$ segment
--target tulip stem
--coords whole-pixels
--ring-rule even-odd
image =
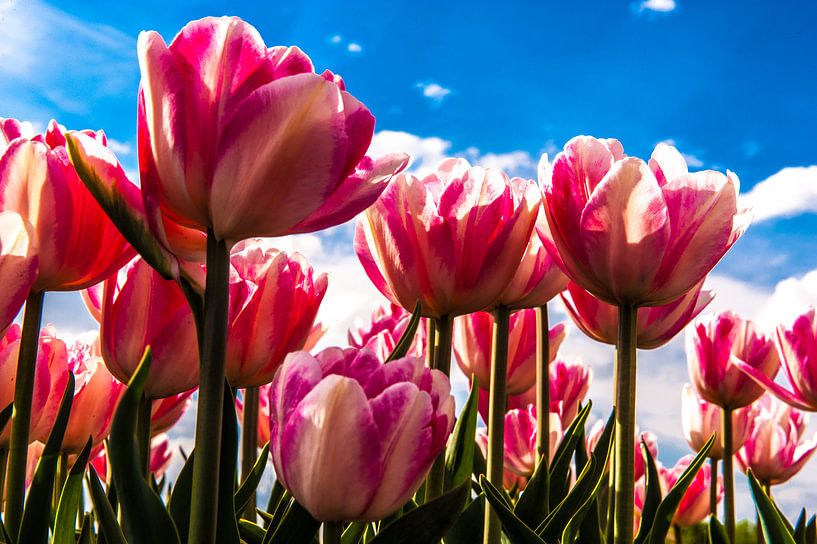
[[[14,393],[14,405],[11,424],[7,480],[5,494],[6,498],[4,524],[9,535],[17,535],[22,517],[25,494],[25,482],[35,373],[44,295],[44,291],[31,291],[26,301],[23,320]]]
[[[682,544],[682,530],[680,526],[676,524],[673,524],[673,529],[674,539],[676,544]]]
[[[204,301],[203,337],[201,341],[200,366],[200,380],[196,424],[189,543],[194,544],[215,544],[218,501],[219,467],[220,461],[224,395],[228,306],[229,254],[225,241],[217,239],[210,228],[207,237],[207,270]]]
[[[634,473],[636,396],[636,330],[637,306],[621,304],[618,308],[618,332],[615,394],[616,400],[615,459],[615,499],[614,544],[631,544],[633,540],[634,522]]]
[[[6,474],[8,463],[8,451],[5,447],[0,450],[0,491],[2,491],[5,487]]]
[[[343,526],[343,522],[338,521],[334,522],[323,522],[321,544],[339,544],[342,542]]]
[[[435,368],[434,364],[434,360],[436,348],[436,325],[435,320],[429,318],[426,325],[427,329],[426,350],[426,360],[428,368],[432,369]]]
[[[506,392],[509,326],[510,310],[504,306],[500,306],[495,310],[492,343],[491,378],[489,393],[487,472],[487,480],[498,489],[502,489],[503,485],[504,453],[504,420],[506,405]],[[495,544],[501,542],[501,524],[497,514],[486,500],[483,544]]]
[[[143,394],[140,400],[139,405],[136,426],[136,436],[139,449],[138,453],[142,466],[143,475],[148,483],[150,480],[150,447],[151,437],[150,424],[152,408],[151,400]]]
[[[258,435],[258,426],[260,393],[258,387],[245,388],[244,395],[242,422],[242,482],[251,472],[257,459]],[[256,508],[256,495],[253,491],[244,512],[244,516],[251,521],[255,521],[256,517],[255,506]]]
[[[710,458],[710,476],[711,474],[710,483],[710,515],[717,517],[718,493],[717,485],[718,463],[718,459],[714,458]]]
[[[549,367],[550,359],[548,311],[547,303],[536,309],[536,333],[537,347],[536,376],[537,436],[536,440],[537,454],[537,462],[544,464],[544,469],[548,470],[549,458],[550,430],[549,421],[550,409],[550,390]],[[544,486],[544,495],[542,507],[542,512],[546,517],[549,513],[549,507],[548,486]]]
[[[448,377],[450,373],[450,369],[452,345],[452,328],[453,320],[452,316],[443,316],[435,320],[433,340],[434,340],[434,355],[432,368],[438,369]],[[425,502],[442,495],[445,485],[445,450],[435,459],[426,481]]]
[[[733,461],[733,448],[732,409],[725,406],[722,410],[722,419],[723,469],[724,500],[725,514],[725,527],[731,543],[735,541],[736,522],[735,517],[734,486]]]

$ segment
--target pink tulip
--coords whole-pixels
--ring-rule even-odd
[[[537,437],[537,417],[535,405],[530,404],[523,409],[514,409],[507,412],[504,419],[504,468],[513,475],[526,479],[533,475],[537,459],[536,443]],[[558,414],[550,413],[549,456],[551,461],[562,436],[563,432]],[[484,429],[477,433],[477,443],[483,451],[483,455],[487,456],[488,436]]]
[[[712,485],[712,475],[711,468],[708,463],[704,463],[699,470],[684,494],[672,520],[674,524],[684,527],[693,526],[705,520],[710,512],[710,502],[709,491]],[[679,478],[694,459],[694,455],[685,455],[672,468],[664,472],[668,492],[673,487]],[[722,476],[717,476],[717,499],[719,503],[722,498],[724,492],[723,485],[723,480]]]
[[[315,74],[310,59],[296,47],[267,47],[255,29],[236,17],[203,18],[187,24],[168,46],[157,32],[141,32],[138,42],[138,56],[142,75],[137,122],[141,178],[149,217],[166,217],[188,227],[204,231],[211,227],[218,239],[233,242],[252,237],[315,231],[347,221],[374,202],[393,174],[406,166],[406,155],[391,155],[375,161],[365,155],[374,131],[374,116],[346,90],[342,80],[330,73]]]
[[[737,464],[743,472],[750,468],[756,478],[765,485],[776,485],[786,482],[802,469],[817,448],[817,435],[806,441],[808,414],[793,408],[769,395],[765,395],[757,402],[758,412],[752,422],[750,437],[736,455]]]
[[[263,445],[270,441],[270,421],[269,408],[270,384],[259,386],[259,397],[258,434],[258,444]],[[236,396],[236,409],[239,421],[243,421],[243,400]]]
[[[537,234],[533,233],[521,261],[513,278],[500,297],[500,303],[514,310],[519,309],[541,307],[566,288],[568,279],[554,261],[545,248]],[[545,213],[541,208],[537,215],[536,223],[539,227],[546,223]]]
[[[460,368],[467,377],[477,376],[479,387],[487,390],[490,386],[492,341],[494,319],[491,314],[484,312],[477,312],[454,319],[454,333],[453,348],[454,356]],[[536,382],[536,356],[537,352],[536,335],[537,328],[535,310],[527,309],[512,313],[510,317],[508,344],[508,363],[506,392],[510,395],[518,395],[530,389]],[[560,346],[566,335],[565,325],[561,323],[552,327],[549,332],[549,359],[553,361]]]
[[[675,301],[663,306],[640,308],[637,317],[637,344],[639,349],[652,349],[662,346],[671,340],[713,300],[715,292],[701,289],[702,283],[697,286]],[[561,297],[569,315],[578,328],[591,338],[607,344],[616,345],[618,329],[618,311],[616,307],[599,300],[573,282],[570,282]]]
[[[328,327],[325,323],[319,322],[315,322],[301,350],[311,352],[328,331]]]
[[[3,302],[0,306],[0,331],[9,326],[22,307],[37,277],[38,264],[39,260],[36,238],[31,237],[22,216],[14,212],[0,212],[0,285],[4,285],[4,293]]]
[[[152,352],[152,362],[145,389],[146,396],[153,399],[168,397],[186,392],[198,385],[199,372],[198,343],[194,321],[190,308],[177,282],[164,279],[141,259],[137,258],[105,281],[102,307],[101,336],[101,349],[104,361],[111,373],[123,383],[127,383],[140,362],[146,346],[150,345]]]
[[[723,459],[722,441],[720,437],[722,420],[722,408],[699,398],[690,384],[684,384],[681,409],[683,434],[693,451],[698,452],[714,433],[719,434],[708,453],[708,458]],[[732,411],[732,446],[735,450],[741,447],[748,438],[751,428],[751,422],[756,414],[756,409],[754,404]]]
[[[371,315],[370,321],[365,323],[357,318],[353,328],[349,329],[347,337],[349,345],[356,348],[368,348],[375,352],[381,360],[385,360],[395,348],[406,328],[411,318],[411,314],[396,304],[391,303],[376,305]],[[414,338],[407,355],[421,357],[425,356],[426,344],[426,319],[421,319]]]
[[[684,159],[674,147],[664,144],[656,146],[649,163],[634,157],[626,157],[619,141],[580,136],[570,140],[556,157],[551,172],[545,160],[540,167],[540,182],[544,187],[548,231],[539,228],[543,243],[568,277],[602,301],[616,305],[656,306],[672,302],[696,286],[740,237],[750,221],[749,211],[737,209],[739,181],[733,173],[722,174],[712,171],[689,173]]]
[[[228,332],[226,376],[231,386],[237,388],[256,387],[270,382],[287,353],[302,349],[312,329],[314,321],[327,287],[327,274],[315,274],[312,268],[300,254],[295,253],[290,256],[272,247],[268,241],[256,239],[244,241],[235,246],[231,259],[234,275],[230,285],[230,320]]]
[[[781,400],[798,409],[808,411],[817,411],[817,317],[812,306],[807,311],[796,318],[789,327],[780,324],[777,329],[777,345],[783,368],[791,386],[790,391],[774,381],[772,375],[768,376],[745,364],[739,364],[739,367],[762,386]]]
[[[29,138],[19,135],[11,139],[0,160],[0,210],[18,212],[30,227],[31,245],[38,248],[39,253],[33,290],[79,290],[99,282],[132,258],[134,252],[80,180],[66,153],[64,133],[55,121],[51,121],[45,134]],[[105,134],[86,131],[85,135],[103,149],[106,144]],[[20,234],[4,233],[10,242],[16,238],[20,248],[24,243]],[[14,124],[6,122],[1,126],[9,127]]]
[[[276,474],[281,482],[315,519],[322,521],[355,520],[371,521],[386,517],[402,506],[417,490],[438,454],[442,451],[453,427],[455,406],[448,379],[441,372],[424,368],[424,360],[408,356],[383,365],[370,350],[328,348],[314,357],[305,352],[290,354],[276,375],[270,390],[271,451]]]
[[[655,434],[651,432],[646,432],[640,433],[636,428],[635,438],[636,446],[634,458],[634,478],[636,481],[644,475],[646,467],[641,448],[641,441],[644,440],[654,460],[658,461],[658,447],[657,438]],[[588,454],[592,453],[595,449],[600,439],[605,427],[605,423],[598,419],[587,434],[587,439],[586,439]]]
[[[764,389],[741,371],[736,363],[742,362],[773,379],[780,366],[778,355],[772,340],[758,330],[753,322],[742,319],[730,311],[697,319],[693,326],[687,329],[686,346],[688,369],[694,385],[701,398],[722,407],[735,409],[751,404],[764,393]]]
[[[356,223],[355,250],[367,274],[377,288],[391,301],[407,309],[413,308],[419,299],[424,317],[457,316],[489,308],[499,302],[499,297],[511,281],[524,254],[533,228],[540,199],[539,191],[533,182],[519,178],[509,179],[503,172],[489,168],[473,167],[464,159],[447,159],[440,164],[434,173],[421,180],[411,174],[397,175],[377,202]]]
[[[188,409],[192,403],[191,398],[196,389],[192,389],[186,392],[161,399],[157,399],[152,401],[150,432],[151,436],[156,436],[167,431],[177,423]]]
[[[169,466],[173,456],[173,450],[168,436],[162,433],[153,437],[151,441],[149,467],[150,471],[157,480],[161,478]],[[90,463],[94,467],[101,479],[109,483],[111,477],[106,450],[101,443],[94,452],[92,450]]]

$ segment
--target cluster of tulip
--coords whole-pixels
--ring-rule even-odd
[[[551,162],[542,157],[538,183],[451,157],[422,179],[406,171],[406,154],[368,157],[375,119],[335,73],[315,73],[311,60],[296,47],[267,47],[255,29],[238,18],[206,18],[186,25],[168,46],[155,31],[140,34],[137,126],[140,185],[130,180],[100,131],[67,131],[52,121],[44,134],[28,134],[21,122],[0,118],[0,273],[5,295],[0,308],[0,370],[10,386],[0,390],[4,503],[1,537],[7,542],[124,542],[257,543],[313,542],[321,529],[323,543],[439,542],[530,542],[661,542],[670,528],[699,524],[726,497],[725,528],[711,515],[710,539],[735,542],[732,455],[760,488],[755,494],[767,539],[790,531],[771,502],[768,487],[786,481],[808,460],[817,443],[803,443],[806,410],[817,411],[817,324],[813,310],[778,332],[778,346],[732,313],[697,321],[688,333],[689,366],[698,398],[689,386],[684,393],[685,434],[697,455],[684,457],[670,470],[659,465],[656,438],[635,428],[636,350],[663,346],[696,318],[715,295],[702,289],[704,278],[747,228],[750,213],[737,207],[738,179],[733,173],[689,172],[679,151],[659,143],[648,162],[625,155],[619,141],[577,136]],[[389,301],[347,334],[349,346],[310,353],[326,328],[315,320],[328,284],[300,255],[275,250],[275,237],[320,231],[361,214],[355,228],[354,248],[368,277]],[[547,304],[558,296],[584,334],[617,347],[614,414],[585,433],[592,369],[559,353],[566,324],[549,325]],[[97,341],[68,346],[40,322],[45,291],[79,291],[100,328]],[[172,487],[162,476],[173,453],[165,432],[179,420],[197,389],[195,445]],[[450,383],[451,355],[472,384],[468,399],[457,417]],[[256,490],[270,456],[276,477],[266,509],[256,509]],[[779,350],[794,393],[774,383]],[[242,421],[242,480],[237,486],[238,412]],[[82,481],[87,481],[94,516],[84,511]],[[763,396],[766,387],[794,408]],[[25,302],[22,328],[11,323]]]

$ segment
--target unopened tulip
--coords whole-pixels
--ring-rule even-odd
[[[637,346],[641,349],[652,349],[662,346],[671,340],[713,300],[714,292],[707,290],[701,290],[702,283],[678,299],[666,305],[640,308],[637,315]],[[617,344],[618,322],[618,311],[616,307],[601,301],[571,281],[561,296],[568,313],[575,324],[587,335],[597,341],[613,345]]]
[[[270,389],[271,452],[276,474],[281,482],[314,518],[321,521],[357,520],[370,521],[384,518],[400,508],[416,492],[433,462],[444,447],[453,427],[455,406],[448,379],[440,371],[427,369],[421,358],[407,357],[384,364],[369,350],[329,348],[314,357],[305,352],[291,353],[277,373]]]
[[[721,460],[723,455],[722,440],[720,436],[723,415],[721,407],[701,399],[695,392],[691,385],[685,384],[683,389],[681,410],[683,433],[691,449],[698,453],[714,433],[718,435],[707,455],[709,458]],[[755,404],[732,411],[732,444],[735,449],[740,448],[749,437],[751,422],[756,413]]]
[[[765,388],[783,401],[796,408],[807,411],[817,411],[817,316],[813,307],[809,307],[804,313],[796,318],[790,326],[780,325],[777,329],[777,345],[784,371],[791,386],[790,390],[775,382],[772,375],[767,376],[748,365],[739,364],[740,368]]]
[[[137,45],[141,76],[137,125],[140,169],[146,205],[187,226],[203,231],[212,228],[217,239],[233,242],[252,237],[314,231],[345,222],[370,205],[385,187],[391,175],[405,167],[408,157],[398,154],[375,161],[365,155],[374,131],[374,116],[346,90],[343,81],[329,73],[315,74],[310,59],[296,47],[267,47],[254,27],[235,17],[204,18],[187,24],[168,46],[157,32],[141,32]]]
[[[154,437],[169,430],[178,422],[192,403],[191,397],[195,390],[195,388],[186,392],[160,399],[153,400],[152,404],[150,426],[150,434]]]
[[[705,520],[710,513],[710,500],[709,491],[712,484],[712,477],[711,466],[705,462],[698,471],[683,496],[674,515],[672,522],[678,526],[687,527],[695,525]],[[667,492],[674,487],[679,478],[694,459],[694,455],[685,455],[673,467],[663,472]],[[717,501],[721,500],[723,496],[723,485],[722,476],[717,476]]]
[[[492,343],[494,319],[491,314],[484,312],[477,312],[454,319],[454,357],[466,377],[476,376],[480,387],[486,389],[490,386]],[[506,392],[510,395],[518,395],[532,388],[536,382],[536,363],[537,345],[536,340],[537,322],[534,308],[514,312],[510,317],[508,344],[508,356]],[[552,327],[549,332],[549,359],[553,361],[562,342],[566,336],[565,325],[561,323]]]
[[[658,460],[658,447],[657,438],[655,434],[651,432],[644,432],[640,433],[636,428],[635,438],[638,445],[635,452],[634,459],[634,480],[637,480],[643,476],[646,470],[646,467],[640,444],[642,440],[646,443],[649,451],[654,460]],[[588,453],[592,453],[595,449],[600,439],[605,427],[605,423],[598,419],[587,434],[586,440]]]
[[[760,332],[752,321],[742,319],[731,311],[696,319],[693,326],[687,329],[686,346],[688,369],[694,385],[700,397],[719,406],[734,409],[751,404],[764,393],[764,389],[741,371],[736,363],[741,362],[754,368],[772,379],[778,371],[780,364],[773,340]]]
[[[610,304],[652,306],[670,303],[695,287],[740,237],[750,221],[750,213],[738,208],[739,181],[735,174],[710,171],[689,173],[683,156],[673,147],[662,143],[656,147],[648,163],[636,157],[626,157],[619,141],[580,136],[570,140],[556,157],[551,170],[544,160],[540,172],[540,183],[544,186],[545,208],[550,238],[542,235],[542,241],[569,278],[598,298]]]
[[[127,383],[140,362],[146,346],[150,346],[152,351],[152,362],[145,388],[146,395],[153,399],[171,396],[186,392],[198,385],[199,372],[198,343],[194,321],[190,308],[178,283],[164,279],[139,257],[105,281],[100,338],[103,358],[110,372],[123,383]]]
[[[7,328],[20,310],[27,296],[37,277],[38,264],[39,260],[36,239],[31,237],[22,216],[14,212],[0,212],[0,285],[3,285],[4,294],[0,309],[0,330]]]
[[[230,259],[236,276],[230,285],[230,313],[228,331],[226,377],[233,388],[256,387],[270,382],[287,353],[302,349],[311,332],[315,318],[327,287],[327,277],[324,273],[316,274],[304,257],[297,253],[290,255],[273,248],[267,240],[254,239],[241,242],[234,249]]]
[[[510,179],[503,172],[491,168],[473,167],[465,159],[446,159],[438,166],[436,172],[421,180],[409,173],[397,176],[373,206],[356,223],[355,250],[369,278],[387,299],[409,310],[420,300],[423,316],[436,318],[466,314],[492,307],[512,280],[525,251],[533,228],[540,200],[539,190],[532,181],[516,178]]]
[[[354,326],[349,329],[347,337],[349,345],[356,348],[368,348],[375,352],[381,360],[385,360],[391,353],[402,336],[411,318],[411,314],[393,302],[375,306],[368,323],[356,318]],[[426,330],[425,319],[422,319],[419,325],[407,354],[411,356],[424,356],[426,348]]]
[[[29,138],[18,136],[10,141],[0,160],[0,210],[18,212],[29,226],[33,247],[38,248],[36,279],[31,288],[36,291],[53,290],[67,291],[83,289],[104,279],[129,260],[134,252],[81,181],[68,158],[63,130],[52,120],[45,134]],[[103,148],[106,144],[105,134],[87,131],[86,136]]]
[[[788,405],[769,395],[765,395],[757,402],[758,412],[753,420],[750,436],[743,446],[736,454],[736,459],[741,470],[751,469],[756,478],[765,485],[776,485],[786,482],[799,472],[817,449],[817,435],[807,440],[807,431],[808,415]]]

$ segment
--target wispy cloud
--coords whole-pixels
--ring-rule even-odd
[[[359,54],[363,52],[363,47],[360,43],[355,41],[351,41],[347,42],[343,35],[339,34],[335,34],[328,37],[327,41],[334,46],[344,46],[347,52],[354,54]]]
[[[108,137],[107,142],[107,147],[113,151],[117,155],[127,155],[131,154],[132,150],[131,144],[114,139]]]
[[[363,51],[363,49],[361,45],[355,42],[352,42],[347,45],[347,50],[352,53],[359,53]]]
[[[751,206],[754,211],[754,223],[782,217],[791,217],[805,213],[817,213],[817,165],[807,167],[791,167],[785,168],[754,186],[751,191],[742,196],[741,201],[742,206]]]
[[[640,10],[642,11],[646,10],[663,13],[668,13],[674,11],[677,6],[675,0],[646,0],[640,3]]]
[[[451,94],[451,89],[445,87],[435,82],[418,82],[416,85],[417,88],[421,89],[423,96],[437,103],[441,103],[445,98]]]
[[[697,155],[681,152],[679,149],[688,166],[694,168],[700,168],[704,166],[704,161],[700,159]],[[672,146],[678,148],[676,140],[671,138],[660,141],[660,143],[664,143]]]

